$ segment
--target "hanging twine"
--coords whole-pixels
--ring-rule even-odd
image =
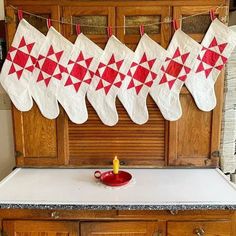
[[[204,11],[199,13],[190,15],[188,16],[182,17],[178,19],[172,19],[170,16],[170,19],[163,21],[147,24],[141,25],[144,27],[148,27],[156,25],[167,24],[172,23],[175,21],[179,21],[202,15],[212,12],[212,9],[207,10],[209,11]],[[37,15],[27,11],[24,11],[12,5],[8,6],[17,11],[19,11],[19,9],[22,13],[39,18],[47,21],[48,19],[48,18]],[[71,23],[64,21],[53,19],[51,19],[51,22],[53,22],[70,25],[76,26],[79,25],[75,23]],[[84,27],[99,28],[107,28],[107,26],[95,25],[80,24],[80,27]],[[125,26],[115,26],[112,28],[136,28],[141,26],[139,25],[131,25],[127,26],[123,25]],[[216,7],[214,11],[215,12],[216,12],[220,9],[225,7],[222,3],[221,5]],[[211,17],[213,16],[211,15],[210,15]]]

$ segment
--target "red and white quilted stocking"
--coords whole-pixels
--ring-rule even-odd
[[[26,111],[30,110],[33,104],[32,98],[28,89],[29,85],[29,80],[34,69],[36,60],[38,56],[42,43],[45,39],[44,35],[28,23],[26,20],[22,19],[19,23],[17,30],[14,37],[13,42],[9,50],[0,75],[0,81],[3,87],[7,92],[16,108],[21,111]]]
[[[41,112],[46,118],[51,119],[56,118],[59,114],[59,107],[57,101],[57,94],[58,88],[62,78],[62,73],[65,72],[70,56],[73,45],[58,32],[52,27],[50,27],[45,40],[40,51],[30,83],[30,90],[31,94],[38,106]]]
[[[68,115],[71,121],[78,124],[84,123],[88,118],[88,114],[85,100],[85,96],[98,65],[100,57],[101,57],[103,50],[81,33],[77,38],[72,51],[70,59],[67,66],[67,73],[64,72],[62,82],[57,95],[57,99],[64,108]]]
[[[115,125],[118,121],[118,116],[115,103],[118,92],[126,75],[131,64],[133,55],[133,51],[130,50],[115,37],[111,36],[108,41],[104,51],[100,59],[100,62],[97,68],[96,72],[88,90],[87,95],[89,101],[96,111],[98,115],[104,124],[111,126]]]
[[[185,82],[188,89],[192,95],[197,105],[201,110],[205,111],[209,111],[213,109],[216,105],[216,100],[214,88],[214,85],[219,75],[231,53],[236,45],[236,33],[231,30],[217,19],[215,19],[211,24],[203,40],[201,45],[202,47],[198,57],[195,64],[194,69],[190,74],[188,78]]]
[[[178,29],[173,36],[167,51],[167,56],[162,66],[157,78],[154,82],[151,88],[150,93],[152,97],[158,106],[161,112],[165,119],[172,121],[174,121],[180,118],[182,114],[182,110],[179,98],[180,91],[188,75],[193,67],[198,54],[201,48],[199,44],[187,35],[180,29]]]
[[[140,40],[134,55],[133,61],[126,76],[124,80],[121,88],[118,94],[119,99],[127,111],[130,117],[134,122],[138,124],[142,124],[146,123],[149,117],[146,102],[147,96],[152,85],[154,80],[155,80],[166,55],[166,50],[164,49],[158,44],[145,34],[144,34]]]

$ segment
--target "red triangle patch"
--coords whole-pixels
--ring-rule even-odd
[[[23,36],[18,47],[19,48],[26,46],[26,43],[24,38]]]
[[[145,53],[144,53],[141,59],[139,64],[146,62],[147,62],[147,58]]]
[[[148,62],[149,68],[151,69],[156,60],[157,59],[153,59],[149,61]]]
[[[184,82],[185,82],[185,81],[187,77],[188,76],[185,75],[178,77],[178,79]]]
[[[201,62],[198,67],[196,71],[196,73],[203,71],[204,69],[203,63]]]
[[[131,67],[137,66],[138,64],[136,62],[132,62]]]
[[[121,80],[123,81],[125,77],[125,75],[121,73],[119,73]]]
[[[15,73],[16,70],[15,69],[14,64],[12,64],[9,71],[8,75],[13,74],[11,73]]]
[[[178,46],[174,54],[173,58],[179,57],[180,55],[180,51]]]
[[[105,87],[104,88],[105,92],[107,95],[112,85],[111,83],[110,85],[109,85]]]
[[[117,69],[119,70],[121,66],[122,65],[124,60],[122,60],[117,62],[116,63]]]
[[[170,60],[172,59],[168,57],[166,57],[165,62],[169,61]]]
[[[76,61],[77,62],[85,60],[84,59],[84,57],[82,51],[80,51],[80,53]]]
[[[151,72],[152,79],[155,80],[157,76],[157,74],[153,72]]]
[[[12,45],[8,51],[8,53],[15,51],[17,49],[14,47]]]
[[[220,65],[214,68],[218,69],[220,71],[223,69],[224,65]]]
[[[150,82],[145,83],[146,86],[151,87],[153,83],[153,81],[148,81]]]
[[[94,72],[90,71],[89,72],[89,73],[91,77],[92,79],[94,75]]]
[[[32,63],[35,64],[36,62],[36,58],[32,56],[30,56]]]
[[[199,54],[197,57],[197,59],[201,61],[201,58]]]
[[[37,82],[39,82],[43,80],[44,80],[44,78],[42,72],[40,72],[38,78],[37,77]]]
[[[98,68],[103,68],[101,67],[107,66],[105,64],[101,63],[98,65]]]
[[[204,71],[206,76],[207,79],[212,70],[212,68],[208,68],[210,69],[207,69]]]
[[[7,60],[12,61],[12,59],[10,54],[9,51],[6,57]]]
[[[96,88],[96,90],[102,89],[104,86],[102,82],[102,80],[100,80]]]
[[[135,89],[137,94],[139,94],[139,93],[143,86],[143,83],[142,85],[136,86]]]
[[[185,62],[188,57],[190,53],[186,53],[182,55],[181,58],[183,63],[185,63]]]
[[[121,81],[114,84],[114,85],[119,88],[121,87],[122,83]]]
[[[224,64],[226,64],[227,60],[227,58],[223,56],[221,56],[221,58]]]
[[[216,46],[218,45],[216,44],[218,44],[216,39],[215,36],[209,46],[209,48]]]
[[[89,67],[93,59],[92,57],[87,59],[86,58],[85,62],[87,66],[88,67]]]
[[[185,66],[184,65],[184,69],[187,74],[191,71],[191,69]]]
[[[53,76],[55,78],[59,80],[61,80],[62,76],[61,72],[60,74],[57,74]]]
[[[44,56],[40,54],[38,57],[38,61],[39,60],[46,58]]]
[[[133,88],[135,86],[134,83],[133,79],[132,78],[127,88],[128,89]]]
[[[26,68],[24,68],[31,72],[33,72],[34,68],[33,64],[32,66],[30,66]]]
[[[69,60],[68,65],[71,64],[75,63],[73,62],[75,61]]]
[[[67,72],[67,68],[66,68],[63,66],[59,64],[58,64],[60,72],[62,73],[63,72]]]
[[[161,69],[164,73],[165,71],[164,66],[162,66]]]
[[[44,80],[44,81],[46,85],[47,88],[51,79],[51,77],[48,78]]]
[[[228,44],[229,43],[225,43],[218,45],[218,47],[221,53],[223,52],[225,48]]]
[[[91,79],[84,80],[85,83],[90,84],[92,80],[93,79]]]
[[[59,62],[61,57],[64,52],[65,51],[61,51],[56,53],[55,54],[55,55],[57,59],[58,63]]]
[[[115,58],[113,53],[108,63],[108,65],[114,64],[115,62]]]
[[[47,56],[54,54],[54,50],[52,46],[53,45],[51,45],[48,52]]]
[[[171,90],[176,80],[175,79],[173,80],[168,81],[168,83],[170,90]]]
[[[130,70],[129,70],[127,74],[128,76],[132,77],[132,74]]]
[[[35,43],[32,43],[25,46],[27,47],[29,54],[31,52],[33,47]]]
[[[74,87],[75,89],[77,93],[81,85],[81,82],[76,83],[74,85]]]
[[[160,84],[166,83],[167,81],[167,80],[165,73],[159,83]]]
[[[68,77],[68,78],[64,86],[68,86],[74,83],[72,81],[71,78],[71,77]]]

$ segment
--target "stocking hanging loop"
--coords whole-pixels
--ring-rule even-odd
[[[144,25],[140,25],[140,35],[143,36],[144,32]]]
[[[107,32],[109,39],[112,35],[112,28],[113,27],[109,26],[107,28]]]
[[[51,19],[49,17],[47,20],[47,24],[48,30],[51,26]]]
[[[173,23],[172,21],[173,27],[175,31],[178,30],[179,26],[178,27],[177,20],[175,19],[173,19]]]
[[[81,32],[81,28],[80,24],[77,24],[76,27],[76,32],[78,36]]]
[[[20,22],[23,18],[23,14],[22,10],[18,9],[18,18]]]
[[[210,17],[212,21],[216,18],[215,11],[214,9],[210,9]]]

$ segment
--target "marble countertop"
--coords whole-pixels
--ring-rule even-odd
[[[17,168],[7,177],[0,183],[0,208],[43,209],[54,209],[109,210],[113,209],[120,210],[180,210],[211,209],[236,209],[236,186],[228,181],[222,172],[217,169],[129,169],[125,170],[132,174],[133,178],[128,185],[121,187],[108,187],[100,183],[100,181],[94,178],[94,173],[95,169],[45,169]]]

